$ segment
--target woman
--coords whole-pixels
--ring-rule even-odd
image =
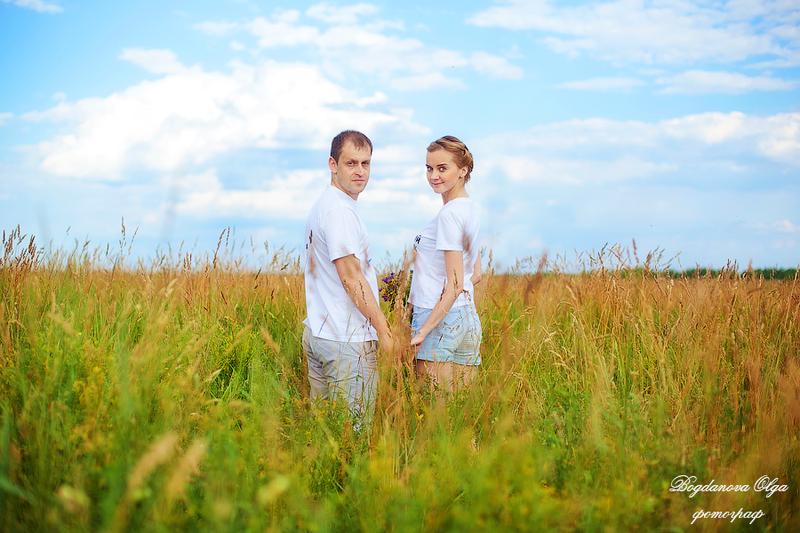
[[[413,305],[411,347],[417,350],[415,368],[418,377],[452,390],[471,381],[481,360],[479,350],[482,330],[474,304],[474,285],[480,281],[481,271],[479,251],[480,225],[477,208],[467,193],[465,186],[469,180],[473,166],[472,155],[464,143],[452,136],[446,136],[428,145],[426,164],[428,182],[436,193],[441,195],[444,204],[439,213],[414,240],[414,272],[408,301]]]

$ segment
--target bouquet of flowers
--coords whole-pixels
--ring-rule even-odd
[[[401,270],[396,274],[392,271],[388,276],[381,278],[382,285],[379,291],[383,300],[387,302],[393,307],[398,294],[402,290],[402,303],[405,304],[409,295],[411,280],[413,275],[413,271],[406,272]]]

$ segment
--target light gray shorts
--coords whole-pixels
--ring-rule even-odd
[[[472,305],[452,307],[448,313],[432,332],[428,335],[420,346],[416,358],[420,360],[455,363],[463,365],[477,365],[481,364],[480,347],[482,332],[479,316]],[[414,306],[412,318],[412,337],[418,331],[433,310]]]
[[[377,341],[357,342],[341,342],[319,338],[312,335],[310,328],[305,325],[303,336],[303,349],[308,365],[308,375],[312,400],[318,399],[335,401],[340,398],[346,400],[353,412],[363,414],[372,413],[378,381],[377,362]]]

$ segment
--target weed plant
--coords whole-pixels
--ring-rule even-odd
[[[797,278],[769,281],[759,274],[682,275],[610,261],[606,250],[577,274],[542,260],[535,272],[496,274],[489,264],[476,298],[484,330],[482,371],[467,390],[419,392],[411,376],[407,349],[395,361],[383,357],[375,420],[358,426],[341,404],[310,404],[301,341],[305,305],[299,260],[280,251],[254,268],[221,245],[213,256],[161,255],[150,264],[126,264],[124,237],[118,254],[83,248],[44,254],[18,230],[3,235],[0,299],[0,531],[110,532],[129,531],[375,531],[800,531],[800,285]],[[749,491],[687,493],[668,490],[677,475],[697,476],[697,484],[748,484]],[[385,307],[402,346],[408,343],[407,309],[400,300]],[[737,511],[763,511],[758,520],[692,519],[697,511]],[[768,497],[752,487],[765,474],[787,488]]]

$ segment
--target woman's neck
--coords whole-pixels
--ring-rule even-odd
[[[449,203],[448,202],[457,198],[468,198],[469,196],[462,182],[459,187],[455,187],[449,191],[442,194],[443,204]]]

